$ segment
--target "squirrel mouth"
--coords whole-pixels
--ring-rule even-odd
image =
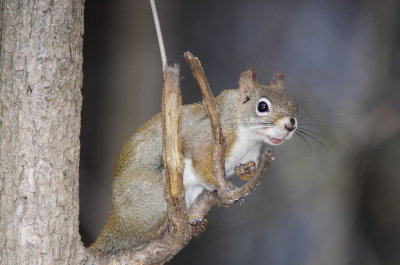
[[[281,143],[282,143],[283,139],[284,138],[280,139],[271,137],[268,136],[268,138],[272,143],[277,145]]]

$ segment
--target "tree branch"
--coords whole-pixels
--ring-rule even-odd
[[[180,129],[181,125],[181,94],[179,86],[179,66],[167,67],[164,70],[163,111],[164,147],[163,156],[166,173],[166,198],[168,206],[168,220],[166,229],[159,237],[133,249],[122,250],[102,258],[92,256],[88,253],[90,259],[86,264],[162,264],[168,261],[187,245],[191,238],[197,231],[197,227],[189,225],[188,215],[193,215],[203,220],[213,206],[230,205],[251,193],[261,182],[273,158],[269,149],[264,152],[264,157],[256,172],[244,186],[238,187],[226,179],[224,163],[225,142],[221,127],[218,109],[202,67],[200,61],[189,52],[186,52],[184,56],[191,66],[193,73],[201,88],[203,95],[203,101],[211,121],[214,140],[213,159],[215,176],[217,181],[217,192],[203,191],[187,211],[184,197],[183,176],[183,163],[181,149]]]

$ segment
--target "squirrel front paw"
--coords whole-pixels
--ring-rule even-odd
[[[192,227],[193,227],[192,232],[192,236],[196,238],[198,238],[205,232],[207,225],[208,222],[207,219],[194,216],[189,216],[189,222]]]
[[[235,167],[234,169],[235,175],[239,177],[242,180],[247,181],[254,177],[256,173],[256,163],[252,161],[251,161],[244,164],[240,164],[240,165]]]

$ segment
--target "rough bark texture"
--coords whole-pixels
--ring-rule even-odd
[[[0,69],[0,228],[2,235],[0,239],[0,264],[80,264],[83,255],[78,228],[78,216],[79,212],[78,187],[79,144],[82,76],[82,45],[84,0],[2,0],[0,4],[1,46]]]

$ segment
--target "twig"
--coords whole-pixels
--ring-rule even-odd
[[[211,90],[207,79],[205,75],[204,70],[198,58],[194,56],[191,52],[188,51],[183,54],[186,60],[192,69],[193,75],[198,82],[203,96],[203,104],[204,104],[212,125],[212,130],[214,139],[213,152],[213,162],[214,172],[216,180],[217,190],[227,185],[227,181],[225,175],[225,161],[224,157],[225,151],[225,139],[223,135],[222,130],[220,123],[220,116],[219,111],[216,104],[214,96]]]
[[[260,184],[272,160],[274,159],[269,149],[265,151],[261,165],[258,168],[256,175],[252,178],[244,185],[242,187],[238,187],[231,182],[227,180],[225,173],[224,159],[225,147],[225,142],[220,123],[220,115],[212,92],[210,88],[202,66],[198,58],[188,51],[184,53],[184,56],[191,68],[194,76],[198,82],[203,95],[203,102],[209,117],[211,121],[214,140],[213,157],[213,161],[214,171],[217,189],[220,200],[223,204],[232,204],[246,196]]]
[[[150,0],[151,7],[154,21],[157,34],[158,41],[159,45],[162,62],[162,68],[163,72],[164,70],[167,66],[167,60],[166,53],[163,40],[160,24],[156,7],[155,2],[155,0]]]

